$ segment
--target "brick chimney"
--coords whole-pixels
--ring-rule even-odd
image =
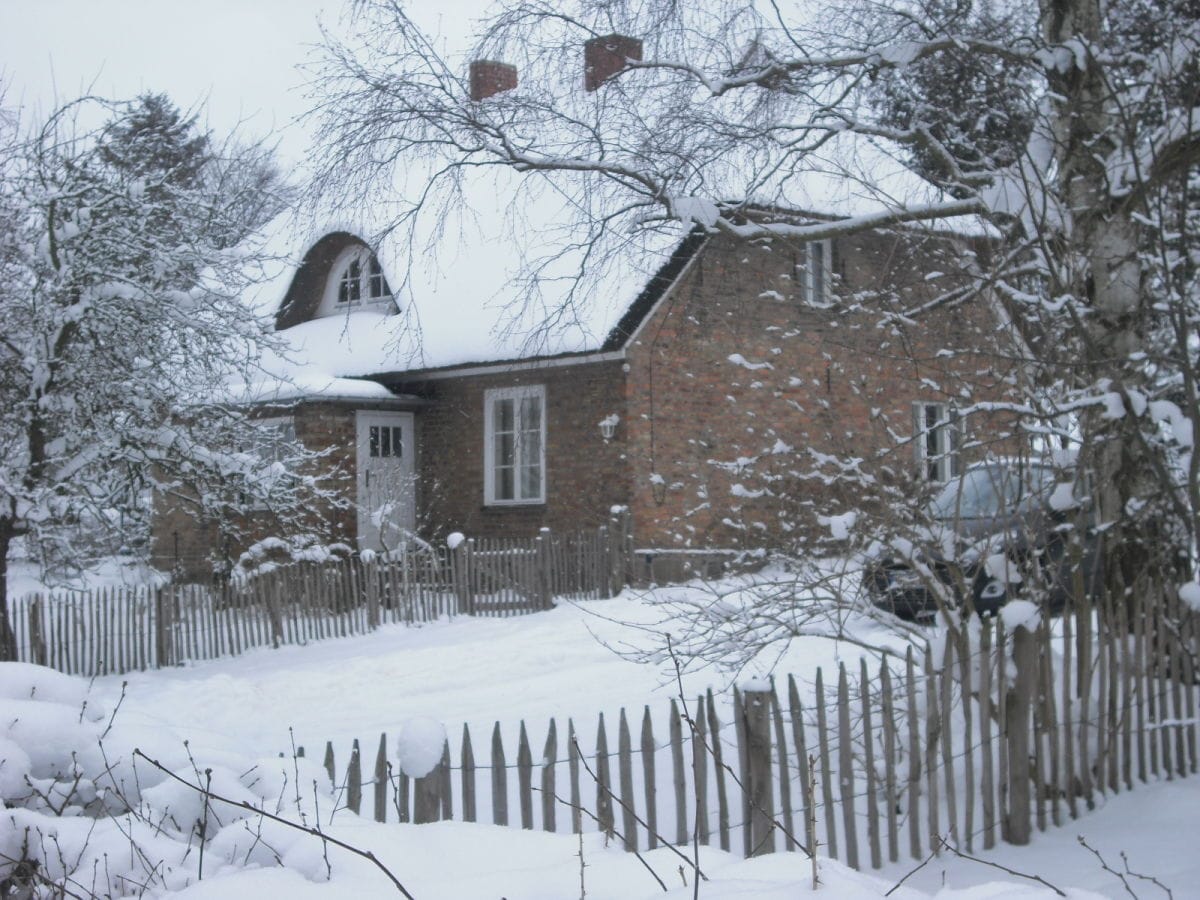
[[[630,59],[641,61],[643,57],[643,42],[638,39],[615,34],[589,39],[584,46],[584,82],[586,91],[591,92],[602,86],[605,81],[621,72],[627,67],[626,62]]]
[[[477,60],[471,62],[469,67],[470,95],[472,100],[480,101],[499,93],[505,92],[516,88],[518,81],[516,66],[497,61]]]

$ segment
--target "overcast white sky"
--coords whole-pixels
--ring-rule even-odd
[[[319,39],[318,18],[336,28],[343,0],[0,0],[0,78],[7,86],[6,106],[21,106],[33,116],[88,90],[107,97],[128,98],[144,91],[166,92],[181,108],[204,107],[209,127],[222,134],[242,121],[253,135],[279,134],[284,140],[282,151],[293,160],[303,158],[304,138],[289,125],[307,107],[299,67]]]

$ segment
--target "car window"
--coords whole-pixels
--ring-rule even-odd
[[[1052,467],[1038,464],[1022,465],[1019,471],[1008,465],[986,465],[973,467],[961,476],[946,484],[931,503],[930,512],[936,518],[945,520],[998,518],[1018,512],[1027,512],[1043,502],[1055,485],[1056,477]]]

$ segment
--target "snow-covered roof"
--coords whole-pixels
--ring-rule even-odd
[[[390,227],[396,209],[383,201],[373,209],[315,215],[311,208],[283,215],[266,229],[267,270],[246,299],[260,315],[277,317],[287,351],[264,358],[262,382],[245,386],[246,399],[322,396],[369,399],[393,396],[383,386],[360,379],[369,376],[617,349],[666,286],[662,275],[676,276],[681,252],[693,253],[699,242],[685,239],[708,225],[704,212],[716,207],[709,198],[677,198],[671,205],[684,221],[664,232],[609,240],[608,253],[586,281],[577,280],[584,256],[570,210],[544,203],[524,208],[519,220],[507,206],[517,175],[490,175],[464,187],[459,210],[411,230]],[[876,185],[864,189],[867,179],[847,175],[845,153],[828,172],[812,171],[789,185],[788,197],[800,218],[856,218],[898,205],[928,203],[927,188],[875,148],[861,151],[857,162],[872,169]],[[357,309],[318,319],[280,313],[298,276],[329,279],[331,260],[312,266],[313,250],[334,234],[372,248],[395,295],[396,315],[377,308]],[[981,233],[975,219],[939,222],[938,227],[961,233]],[[531,263],[543,263],[536,283],[528,279]],[[757,214],[784,215],[761,206]]]

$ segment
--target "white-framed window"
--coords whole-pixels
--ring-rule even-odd
[[[522,387],[490,389],[484,393],[485,448],[485,503],[490,505],[545,503],[545,446],[546,426],[544,385]]]
[[[368,457],[373,458],[389,458],[402,459],[404,455],[403,429],[400,425],[372,424],[368,427]]]
[[[802,302],[810,306],[825,307],[832,303],[831,287],[832,273],[832,245],[830,240],[826,239],[805,244],[797,266],[797,274]]]
[[[393,294],[377,258],[365,247],[360,245],[345,249],[334,261],[321,310],[321,315],[333,315],[356,307],[389,304],[393,299]]]
[[[964,419],[949,405],[941,402],[918,401],[913,406],[914,428],[914,444],[919,473],[922,479],[933,482],[947,482],[961,473],[961,450]]]

